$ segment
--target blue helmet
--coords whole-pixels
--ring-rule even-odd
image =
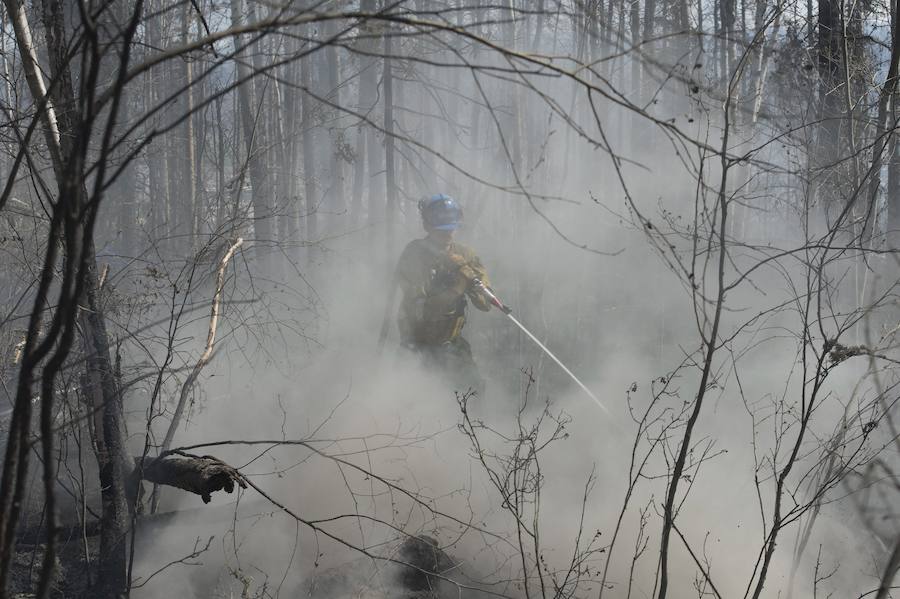
[[[419,201],[418,207],[425,227],[440,230],[454,230],[458,228],[462,222],[463,214],[462,208],[456,200],[445,194],[436,194]]]

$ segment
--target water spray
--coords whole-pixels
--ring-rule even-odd
[[[512,309],[502,302],[490,288],[485,285],[480,279],[473,279],[473,284],[483,295],[524,333],[549,357],[601,408],[605,413],[609,413],[608,409],[602,403],[578,377],[567,367],[533,334],[520,322],[512,315]]]

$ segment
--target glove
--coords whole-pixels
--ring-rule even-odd
[[[456,254],[448,254],[448,261],[456,268],[459,275],[453,289],[460,294],[465,293],[474,280],[479,279],[479,274],[467,261],[462,255]]]

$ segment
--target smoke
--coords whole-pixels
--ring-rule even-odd
[[[285,506],[311,521],[341,518],[320,525],[331,534],[381,557],[391,556],[403,534],[432,534],[461,565],[466,581],[519,597],[523,587],[503,582],[520,576],[515,523],[458,425],[461,415],[454,391],[396,345],[395,332],[381,356],[375,347],[391,278],[365,261],[364,240],[348,237],[326,254],[314,286],[325,312],[315,344],[286,335],[263,354],[229,340],[205,373],[202,400],[178,441],[191,444],[224,439],[315,439],[317,448],[391,482],[391,488],[361,472],[298,447],[224,447],[207,450],[237,467]],[[536,377],[521,418],[533,423],[549,399],[551,412],[567,415],[566,435],[541,453],[540,546],[548,570],[568,569],[577,537],[602,550],[611,540],[628,485],[632,445],[637,426],[631,418],[648,406],[656,378],[674,376],[673,395],[663,397],[656,411],[666,420],[693,398],[699,378],[695,367],[670,373],[686,353],[699,360],[688,294],[644,245],[642,235],[608,225],[573,225],[574,232],[626,251],[615,257],[593,256],[558,239],[539,218],[528,215],[513,234],[474,227],[461,236],[482,255],[499,294],[611,409],[607,416],[497,313],[471,313],[466,332],[488,383],[486,394],[470,403],[472,416],[507,437],[514,437],[528,375]],[[685,484],[689,493],[678,513],[678,527],[724,597],[744,592],[766,531],[761,522],[759,501],[770,514],[772,481],[765,462],[776,441],[771,422],[778,400],[796,401],[796,343],[778,338],[741,356],[739,369],[717,362],[711,406],[700,419],[692,461],[710,458]],[[234,496],[217,495],[211,505],[161,527],[138,544],[136,575],[144,577],[214,536],[210,549],[187,564],[175,565],[134,596],[213,596],[239,592],[297,594],[388,593],[391,564],[360,558],[360,553],[306,527],[248,490],[233,511]],[[665,477],[681,428],[675,428],[649,462],[624,514],[607,582],[609,596],[651,592],[655,577]],[[843,549],[859,539],[841,512],[826,505],[804,558],[796,593],[808,593],[818,546],[823,548],[820,574],[841,563],[837,574],[820,583],[853,590],[868,570],[864,553],[856,563]],[[672,585],[678,598],[690,596],[699,571],[680,539],[673,535]],[[789,529],[776,555],[764,596],[774,596],[788,584],[794,529]],[[578,566],[586,571],[577,593],[594,594],[608,553],[598,551]],[[166,490],[165,509],[198,508],[200,499]],[[487,452],[509,452],[510,447],[483,430]],[[849,398],[858,371],[834,386],[834,392]],[[759,305],[754,297],[729,298],[745,312]],[[790,327],[793,315],[778,315],[767,327]],[[754,432],[750,407],[766,417]],[[583,494],[593,471],[594,480],[586,500]],[[207,521],[203,509],[218,514]],[[250,363],[247,356],[266,356]]]
[[[780,35],[782,7],[756,6],[754,41],[720,36],[735,9],[714,5],[716,38],[706,42],[701,1],[697,37],[673,34],[691,27],[690,6],[646,4],[610,2],[532,7],[387,3],[366,18],[315,14],[347,7],[250,2],[229,4],[161,3],[140,18],[135,53],[122,51],[118,2],[98,10],[99,39],[58,39],[60,32],[84,35],[78,11],[66,11],[52,36],[35,28],[41,61],[63,57],[45,41],[73,49],[71,72],[54,77],[81,93],[94,75],[104,88],[58,124],[96,132],[62,131],[88,154],[55,172],[120,178],[87,182],[90,190],[106,190],[96,235],[102,283],[96,291],[113,343],[117,374],[125,383],[131,452],[152,454],[165,434],[174,403],[207,338],[210,283],[221,243],[241,235],[247,243],[229,267],[215,352],[194,389],[174,444],[234,465],[253,484],[209,503],[170,487],[161,490],[160,514],[142,515],[134,540],[134,598],[395,596],[403,540],[427,534],[456,562],[441,584],[447,594],[531,597],[653,597],[657,589],[669,491],[677,483],[669,558],[669,597],[861,596],[875,586],[894,527],[895,510],[875,511],[869,480],[893,479],[891,398],[898,380],[880,369],[895,335],[888,305],[897,277],[858,240],[885,229],[882,210],[860,211],[846,174],[878,173],[864,101],[844,115],[828,114],[837,99],[866,98],[874,64],[857,49],[846,82],[818,81],[796,10]],[[466,209],[460,238],[481,256],[498,297],[604,402],[607,414],[501,313],[470,310],[465,332],[487,386],[473,397],[399,344],[395,325],[384,349],[376,344],[382,325],[395,319],[393,267],[405,243],[422,235],[416,200],[435,191],[453,194]],[[24,323],[43,256],[59,240],[46,237],[48,214],[73,236],[64,202],[48,202],[43,151],[24,157],[23,124],[43,122],[34,116],[9,36],[6,165],[23,165],[1,236],[9,323]],[[74,358],[59,382],[60,488],[68,521],[91,521],[83,505],[102,509],[88,448],[99,429],[83,397],[82,363]],[[837,142],[847,121],[852,157],[819,148],[821,115]],[[4,327],[0,341],[18,369],[23,330]],[[118,57],[133,57],[124,92],[112,83]],[[816,52],[841,45],[821,22]],[[243,33],[194,44],[195,37],[230,27]],[[689,429],[685,469],[675,481],[672,473]],[[92,76],[87,51],[105,53]],[[88,110],[97,96],[116,115]],[[61,329],[45,328],[48,350]],[[828,235],[836,217],[850,223]],[[748,34],[743,2],[740,35]],[[380,3],[360,1],[363,14]]]
[[[176,444],[237,440],[306,440],[310,445],[234,445],[202,449],[238,467],[281,506],[270,503],[250,488],[236,497],[220,494],[201,510],[198,498],[165,490],[163,510],[190,510],[138,537],[135,572],[139,581],[211,543],[207,549],[172,566],[133,593],[137,597],[389,595],[391,562],[364,558],[362,551],[389,559],[404,535],[431,534],[461,565],[453,575],[473,586],[515,597],[525,596],[519,553],[524,550],[532,592],[555,573],[574,571],[579,583],[565,587],[576,596],[596,596],[607,560],[611,560],[605,590],[609,597],[650,596],[657,579],[660,529],[668,475],[684,429],[685,411],[698,393],[703,345],[698,326],[708,331],[709,298],[696,296],[714,287],[716,246],[708,241],[715,219],[708,214],[716,188],[697,190],[697,156],[608,103],[600,103],[619,161],[588,141],[572,141],[571,129],[539,103],[520,101],[519,117],[549,123],[523,174],[514,172],[497,149],[454,153],[466,171],[502,185],[524,175],[532,198],[476,183],[448,167],[408,187],[396,238],[384,243],[382,223],[354,231],[337,216],[326,218],[324,239],[304,267],[285,270],[281,281],[252,286],[253,264],[235,269],[235,297],[254,299],[248,307],[233,301],[224,314],[229,328],[202,380],[203,390]],[[710,590],[707,573],[723,597],[744,594],[760,564],[761,548],[770,530],[777,468],[784,464],[805,379],[797,352],[802,317],[791,303],[805,266],[793,261],[783,269],[764,269],[728,294],[722,335],[740,340],[717,355],[681,489],[670,565],[672,597],[683,599]],[[546,357],[499,314],[471,312],[465,332],[488,384],[484,396],[471,399],[468,414],[479,426],[480,451],[462,431],[457,392],[397,345],[395,330],[382,353],[375,347],[392,281],[391,268],[404,242],[421,235],[415,210],[416,193],[446,190],[456,194],[470,216],[459,237],[482,257],[498,295],[602,400],[611,412],[605,415]],[[830,504],[828,494],[797,571],[794,593],[807,597],[815,585],[845,597],[863,587],[873,573],[858,524],[842,504]],[[565,420],[564,434],[541,451],[537,489],[522,490],[525,521],[514,520],[502,491],[528,482],[502,479],[501,463],[515,449],[512,441],[541,417],[545,410]],[[844,366],[821,393],[833,397],[818,410],[793,483],[801,493],[783,499],[788,511],[811,500],[802,493],[821,461],[819,451],[854,396],[862,371]],[[663,93],[651,112],[661,120],[691,118],[691,128],[712,144],[721,132],[721,114],[700,114],[673,92]],[[787,594],[799,521],[782,531],[763,597]],[[741,205],[742,239],[764,237],[771,214],[754,221]],[[780,241],[799,245],[806,241],[799,223],[783,218]],[[566,90],[556,91],[558,101],[575,105],[578,126],[592,127],[590,115]],[[731,278],[762,258],[748,250],[727,266]],[[520,534],[539,525],[539,557],[528,535],[520,548]],[[636,209],[665,234],[665,247],[636,214]],[[696,251],[691,236],[698,226],[707,251]],[[189,327],[196,343],[204,337],[200,319]],[[705,182],[716,182],[718,166],[706,164]],[[642,429],[637,421],[647,408],[654,424]],[[554,424],[545,416],[539,439],[546,439]],[[614,165],[620,167],[628,189],[623,189]],[[296,521],[285,508],[319,529]],[[690,273],[672,259],[681,256]],[[487,473],[479,457],[496,469]]]

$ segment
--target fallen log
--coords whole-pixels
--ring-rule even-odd
[[[236,485],[242,488],[248,488],[239,470],[212,456],[195,456],[179,452],[173,452],[156,458],[136,458],[133,476],[155,484],[175,487],[201,496],[204,503],[210,503],[212,493],[223,490],[228,493],[232,493]]]

